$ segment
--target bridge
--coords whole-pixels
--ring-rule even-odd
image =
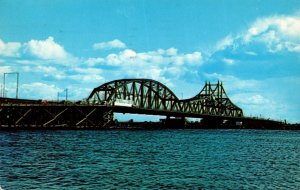
[[[166,121],[171,122],[173,117],[176,124],[177,121],[184,121],[185,117],[202,118],[202,120],[214,125],[223,123],[226,121],[232,121],[233,123],[247,120],[243,115],[242,109],[237,106],[229,99],[221,82],[213,84],[206,82],[201,91],[193,97],[186,99],[180,99],[165,85],[157,81],[149,79],[123,79],[121,80],[116,80],[105,83],[93,89],[87,99],[75,102],[60,102],[40,100],[29,100],[2,98],[0,100],[0,126],[9,127],[45,127],[49,128],[53,127],[80,128],[109,128],[114,120],[114,113],[127,113],[166,116]]]
[[[149,79],[125,79],[121,80],[115,80],[104,84],[94,89],[87,100],[90,105],[103,105],[119,107],[132,107],[127,111],[131,110],[134,113],[146,112],[150,114],[157,115],[161,114],[166,115],[179,115],[183,117],[189,116],[198,117],[208,116],[237,117],[242,117],[243,115],[242,109],[233,104],[227,96],[222,84],[219,82],[215,84],[206,83],[203,89],[194,97],[180,100],[167,86],[157,81]]]

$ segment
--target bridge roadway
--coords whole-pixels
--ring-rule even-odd
[[[226,121],[230,121],[234,128],[260,128],[270,126],[274,128],[282,123],[270,120],[247,117],[234,117],[189,113],[185,113],[162,110],[154,110],[142,108],[122,106],[96,105],[92,105],[68,102],[60,102],[36,100],[27,100],[7,99],[0,98],[0,127],[4,128],[11,127],[19,128],[20,127],[49,128],[60,127],[73,128],[71,127],[80,128],[109,128],[110,126],[109,122],[113,119],[113,113],[143,114],[146,115],[155,115],[179,118],[183,120],[187,117],[190,118],[200,118],[204,120],[208,120],[210,125],[219,125]],[[240,122],[244,126],[236,126],[235,122]],[[200,125],[196,128],[204,127]]]
[[[219,118],[225,120],[244,120],[248,117],[236,117],[220,115],[215,115],[195,113],[164,110],[163,109],[159,110],[159,109],[156,110],[131,106],[106,105],[83,103],[81,101],[73,102],[59,101],[35,100],[25,99],[3,98],[0,97],[0,113],[6,108],[16,109],[20,108],[24,109],[37,108],[42,108],[67,109],[82,108],[86,108],[104,110],[110,110],[115,113],[132,114],[154,115],[159,116],[164,116],[182,118]],[[250,119],[252,118],[247,118]]]
[[[60,102],[41,100],[28,100],[22,99],[0,98],[0,126],[39,126],[43,127],[64,126],[102,128],[109,127],[114,120],[113,113],[130,113],[135,114],[158,115],[167,116],[166,122],[172,120],[171,117],[175,117],[177,122],[179,117],[183,123],[185,117],[196,118],[202,118],[201,122],[211,125],[221,125],[225,122],[233,123],[242,122],[254,121],[253,118],[244,117],[242,109],[235,105],[229,98],[226,93],[222,83],[211,84],[210,82],[206,82],[202,90],[192,98],[184,99],[180,99],[165,85],[157,81],[149,79],[122,79],[108,82],[96,87],[86,99],[82,101],[75,102],[64,101]],[[259,121],[265,123],[266,121],[261,120]]]

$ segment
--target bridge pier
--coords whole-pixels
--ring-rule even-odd
[[[200,123],[201,127],[204,128],[217,129],[215,128],[222,129],[227,129],[242,128],[243,126],[241,121],[234,119],[227,119],[214,117],[210,117],[208,118],[203,118]]]
[[[179,117],[173,118],[170,116],[166,116],[166,119],[161,120],[166,128],[185,128],[185,117]]]
[[[221,128],[221,124],[222,125],[224,121],[223,119],[215,118],[203,118],[200,123],[201,125],[201,127],[206,128]]]

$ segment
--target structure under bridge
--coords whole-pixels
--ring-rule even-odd
[[[226,93],[222,83],[211,84],[206,82],[203,88],[198,94],[191,98],[185,99],[180,99],[165,85],[157,81],[149,79],[123,79],[108,82],[94,89],[86,100],[74,103],[68,102],[39,101],[35,100],[7,99],[0,99],[0,126],[10,126],[51,127],[58,127],[62,126],[66,127],[85,128],[107,128],[113,120],[113,113],[128,113],[152,115],[160,115],[168,117],[183,118],[187,117],[200,118],[211,121],[216,120],[220,121],[227,120],[232,120],[236,121],[243,118],[243,111],[230,100]]]

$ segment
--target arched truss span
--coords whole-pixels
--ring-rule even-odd
[[[180,110],[178,106],[179,99],[176,96],[170,89],[163,84],[159,82],[149,79],[124,79],[122,80],[115,80],[104,84],[94,89],[88,98],[88,101],[91,103],[111,105],[127,106],[140,108],[147,109],[159,110],[178,111]]]
[[[194,97],[187,99],[179,100],[177,96],[165,85],[157,81],[149,79],[123,79],[121,80],[115,80],[104,84],[94,89],[87,100],[91,104],[97,104],[115,106],[122,106],[133,107],[142,109],[161,110],[174,112],[178,112],[208,115],[214,115],[230,117],[242,117],[243,115],[242,109],[233,104],[227,95],[221,83],[214,84],[206,83],[203,89]]]

